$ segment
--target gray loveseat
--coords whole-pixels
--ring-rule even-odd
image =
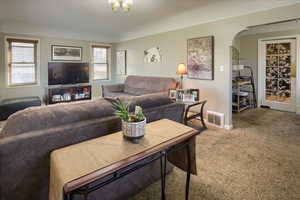
[[[45,107],[34,107],[25,109],[14,114],[9,117],[5,126],[0,134],[0,200],[48,200],[50,160],[50,154],[52,150],[115,132],[120,130],[120,119],[115,116],[111,104],[105,100],[93,100],[66,104],[58,104]],[[130,174],[110,184],[91,194],[92,199],[110,200],[119,199],[125,199],[139,191],[156,180],[160,177],[159,162],[155,162]],[[140,97],[125,99],[135,105],[139,105],[143,108],[148,122],[166,118],[176,121],[182,122],[184,105],[172,102],[168,97],[160,95],[144,95]]]
[[[166,95],[168,95],[169,89],[173,89],[177,88],[178,82],[173,78],[160,77],[138,76],[128,76],[126,79],[124,84],[103,85],[102,88],[102,97],[106,97],[137,96],[154,93],[158,93]]]

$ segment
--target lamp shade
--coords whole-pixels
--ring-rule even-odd
[[[188,73],[187,72],[186,65],[184,63],[180,63],[178,66],[177,72],[175,73],[179,74],[183,75]]]

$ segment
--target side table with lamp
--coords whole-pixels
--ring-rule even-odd
[[[177,70],[176,74],[180,74],[180,83],[179,90],[175,90],[170,91],[170,97],[174,99],[178,102],[184,103],[186,107],[184,115],[184,124],[187,125],[190,120],[194,119],[198,119],[201,121],[202,125],[202,129],[207,129],[207,127],[204,121],[204,115],[203,117],[204,111],[204,107],[208,100],[204,100],[200,101],[199,94],[199,90],[197,89],[193,89],[183,90],[183,75],[186,75],[187,73],[186,65],[184,63],[180,63]],[[197,106],[201,106],[198,112],[194,110],[192,112],[191,109],[197,107]]]
[[[176,74],[179,74],[180,76],[180,88],[178,89],[182,89],[183,87],[183,75],[186,75],[187,73],[186,65],[184,63],[180,63],[179,65],[178,63],[178,68]]]

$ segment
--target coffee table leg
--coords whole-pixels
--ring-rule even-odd
[[[83,197],[84,195],[84,200],[88,200],[88,193],[84,193],[84,194]]]
[[[166,152],[162,152],[163,155],[162,156],[160,159],[161,171],[161,197],[162,200],[165,200],[165,190],[166,174]]]
[[[68,194],[64,194],[64,200],[71,200],[71,194],[69,192]]]
[[[187,171],[186,184],[186,188],[185,199],[188,200],[189,198],[189,189],[190,181],[191,167],[191,163],[190,152],[190,148],[188,143],[187,146],[187,150],[186,148],[187,152],[186,150],[187,154]]]

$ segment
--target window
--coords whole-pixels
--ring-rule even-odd
[[[109,66],[108,59],[109,47],[105,46],[97,46],[93,45],[92,47],[93,61],[92,59],[93,65],[93,79],[96,80],[108,80],[109,78]]]
[[[38,40],[27,40],[19,39],[7,38],[8,46],[7,58],[8,70],[8,85],[11,86],[32,85],[37,84],[37,48]]]

